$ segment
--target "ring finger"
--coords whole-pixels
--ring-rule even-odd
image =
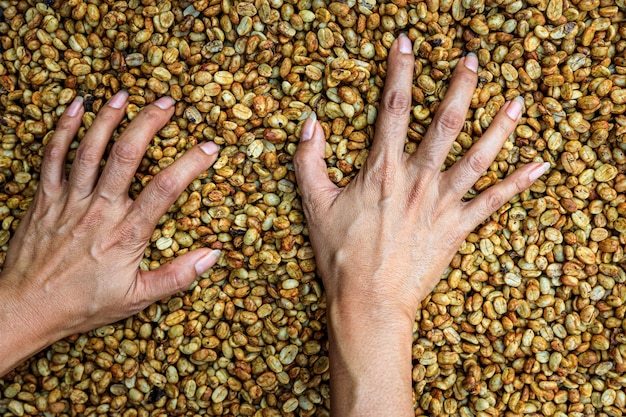
[[[454,141],[461,130],[476,86],[478,61],[474,54],[468,54],[457,65],[448,90],[435,115],[432,123],[424,137],[417,151],[411,157],[409,161],[422,169],[426,168],[438,172],[443,164]]]

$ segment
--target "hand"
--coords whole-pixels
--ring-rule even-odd
[[[312,245],[315,251],[317,268],[322,277],[329,302],[346,297],[374,306],[399,307],[409,320],[413,320],[419,303],[429,294],[464,239],[473,229],[516,194],[525,189],[546,170],[542,163],[533,163],[515,171],[512,175],[467,203],[461,199],[488,168],[517,124],[522,110],[522,101],[514,100],[505,104],[481,139],[462,160],[445,172],[440,169],[463,125],[477,81],[477,60],[473,54],[461,59],[454,72],[448,92],[416,153],[412,155],[403,152],[411,108],[411,88],[414,62],[411,51],[400,53],[396,45],[389,57],[387,79],[377,122],[373,146],[364,167],[347,187],[340,189],[328,179],[324,155],[325,139],[320,124],[311,118],[303,125],[301,141],[295,158],[296,174],[301,191]]]
[[[515,127],[521,115],[522,101],[514,100],[504,105],[478,143],[457,163],[445,172],[440,171],[450,148],[461,130],[476,86],[478,61],[472,53],[458,61],[449,89],[416,153],[410,156],[404,152],[411,106],[411,89],[414,64],[411,41],[405,36],[400,37],[390,51],[387,78],[377,121],[373,144],[364,167],[346,188],[340,189],[328,179],[324,158],[325,140],[321,125],[313,119],[307,120],[302,129],[301,141],[294,160],[311,241],[327,296],[331,343],[332,398],[343,398],[340,402],[333,401],[333,412],[346,417],[360,407],[359,415],[400,415],[389,410],[378,414],[373,403],[378,399],[387,405],[396,403],[393,397],[404,396],[398,402],[410,416],[410,352],[412,324],[420,303],[437,284],[442,273],[466,236],[487,217],[545,172],[546,167],[540,163],[528,164],[467,203],[461,199],[488,168]],[[368,390],[367,377],[360,382],[360,377],[369,373],[371,377]],[[381,351],[371,344],[384,345],[387,352]],[[383,362],[379,370],[373,357]]]
[[[146,148],[156,133],[174,115],[173,99],[165,96],[144,109],[125,129],[111,149],[109,159],[99,176],[100,162],[113,132],[124,116],[128,95],[122,90],[104,106],[78,147],[69,178],[65,176],[65,160],[68,149],[81,124],[83,112],[82,100],[77,98],[60,119],[56,130],[46,148],[37,193],[10,244],[0,283],[0,375],[17,365],[17,347],[23,342],[39,349],[25,348],[21,360],[56,340],[74,333],[86,331],[127,317],[140,311],[148,305],[173,293],[187,289],[197,276],[213,265],[220,252],[199,248],[153,271],[143,271],[138,268],[149,239],[157,222],[190,182],[216,160],[218,146],[210,142],[191,148],[179,159],[152,179],[134,202],[128,194],[132,179],[144,155]]]

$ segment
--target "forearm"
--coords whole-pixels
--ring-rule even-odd
[[[328,310],[329,324],[331,383],[331,407],[333,416],[413,416],[411,367],[412,321],[400,315],[346,303],[331,303]]]
[[[48,319],[43,312],[44,304],[27,302],[25,296],[13,293],[7,286],[0,284],[0,376],[5,375],[21,363],[57,340],[57,336],[51,331],[47,330],[44,326]]]

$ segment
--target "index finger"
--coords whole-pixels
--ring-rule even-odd
[[[130,224],[136,224],[151,230],[160,218],[176,200],[188,185],[204,171],[215,162],[220,147],[212,142],[205,142],[186,151],[184,155],[164,170],[158,173],[146,186],[134,202],[127,218]]]

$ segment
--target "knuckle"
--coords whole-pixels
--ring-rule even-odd
[[[177,268],[170,264],[171,271],[170,274],[170,278],[172,285],[172,289],[168,291],[166,287],[163,292],[169,293],[173,293],[187,290],[189,287],[190,278],[190,274],[189,270]],[[193,274],[193,278],[195,278],[195,271]]]
[[[511,132],[510,131],[508,126],[507,126],[503,123],[497,123],[496,126],[497,133],[498,137],[508,137]]]
[[[69,118],[63,117],[61,117],[57,124],[56,132],[74,132],[77,130],[74,126],[75,124],[73,120]]]
[[[455,74],[455,80],[459,83],[462,88],[472,89],[475,88],[477,78],[476,74],[470,71],[463,71]]]
[[[111,157],[117,162],[130,165],[135,163],[142,157],[144,152],[136,147],[132,143],[123,141],[116,142],[111,151]]]
[[[438,130],[444,135],[448,136],[452,135],[456,135],[462,128],[465,120],[465,115],[460,113],[459,111],[451,108],[443,108],[440,112],[436,119],[434,129]]]
[[[143,249],[144,245],[150,237],[142,227],[140,227],[140,223],[133,223],[126,221],[116,225],[114,236],[114,241],[116,245],[120,245],[127,253],[140,253]]]
[[[52,141],[45,147],[44,154],[44,159],[48,161],[56,161],[64,159],[66,154],[64,147],[61,145]]]
[[[76,152],[76,159],[80,161],[84,162],[90,165],[94,165],[99,163],[101,159],[101,155],[99,151],[95,147],[87,145],[82,145],[84,146],[79,146]]]
[[[109,106],[106,106],[98,113],[94,122],[100,129],[110,129],[111,127],[118,126],[120,122],[119,118]]]
[[[504,197],[500,191],[496,190],[490,190],[487,194],[485,201],[484,217],[487,217],[497,210],[506,202]]]
[[[315,196],[312,196],[307,194],[302,197],[305,199],[304,209],[306,214],[307,219],[313,224],[320,226],[323,224],[324,214],[326,211],[327,205],[320,199]]]
[[[387,163],[380,166],[377,175],[381,183],[386,184],[392,184],[396,182],[397,176],[397,169],[392,165]]]
[[[211,165],[216,161],[218,155],[208,155],[199,148],[197,146],[185,152],[185,154],[168,167],[171,170],[177,170],[183,176],[191,175],[196,176],[207,169]]]
[[[154,189],[155,194],[160,197],[168,197],[174,194],[178,194],[177,192],[178,186],[178,182],[174,176],[169,174],[167,171],[162,171],[157,175],[153,178],[152,182]]]
[[[153,105],[151,105],[142,110],[140,114],[142,120],[151,125],[158,125],[162,123],[163,117],[162,110]]]
[[[401,116],[405,115],[410,109],[411,99],[409,95],[404,91],[393,90],[386,93],[383,98],[382,103],[383,110],[389,113],[394,115]]]
[[[530,181],[521,177],[517,177],[513,178],[513,186],[516,194],[520,193],[530,186]]]
[[[412,73],[415,69],[415,63],[414,59],[408,56],[401,56],[396,59],[393,64],[395,70],[400,73],[406,72],[410,72]]]
[[[500,117],[496,118],[494,122],[489,129],[494,129],[495,133],[498,138],[506,138],[511,134],[515,124],[505,114],[501,114]]]
[[[307,156],[306,152],[301,149],[303,148],[299,148],[297,152],[294,155],[292,161],[296,169],[296,170],[300,170],[303,166],[304,167],[307,162]]]
[[[90,232],[99,229],[104,222],[104,216],[102,212],[98,210],[91,210],[79,218],[76,224],[76,229],[85,231]]]
[[[438,156],[441,151],[441,147],[436,144],[431,142],[420,147],[418,151],[419,153],[419,163],[418,167],[421,172],[433,173],[441,171],[441,166],[436,163]]]
[[[374,163],[370,166],[368,178],[373,182],[377,184],[382,184],[391,185],[395,183],[397,179],[398,174],[398,170],[393,162],[385,159],[382,159],[379,163]]]
[[[469,168],[472,172],[476,174],[480,174],[486,170],[490,163],[490,162],[486,155],[478,151],[470,154],[467,159],[467,164]]]
[[[36,196],[25,215],[21,221],[25,224],[29,224],[32,217],[39,218],[40,223],[46,214],[51,212],[52,201],[54,200],[53,193],[56,193],[55,186],[51,187],[44,184],[40,184]]]
[[[398,169],[393,162],[383,158],[383,159],[369,166],[364,178],[366,187],[370,189],[370,195],[377,195],[382,199],[386,199],[392,196],[397,189],[405,183],[399,178],[400,174]]]
[[[65,187],[65,183],[58,183],[51,181],[42,180],[37,190],[37,196],[32,205],[33,209],[37,215],[39,217],[43,216],[48,209],[50,205],[54,203],[58,197],[63,191]]]
[[[445,239],[448,247],[454,248],[458,248],[467,235],[466,229],[467,228],[460,224],[457,224],[457,226],[450,229],[446,235]]]

